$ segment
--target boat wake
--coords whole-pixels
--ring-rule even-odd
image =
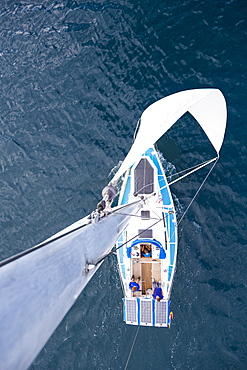
[[[177,171],[175,165],[170,162],[165,158],[164,157],[162,152],[158,150],[157,152],[158,154],[159,159],[166,174],[168,182],[168,183],[173,180],[172,179],[177,173]],[[178,219],[181,217],[185,210],[185,206],[181,204],[178,197],[172,191],[171,190],[173,199],[176,212]]]

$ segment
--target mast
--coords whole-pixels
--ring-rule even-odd
[[[112,213],[89,224],[85,225],[86,218],[57,234],[43,243],[21,254],[4,261],[0,265],[0,294],[1,298],[0,311],[0,368],[5,370],[12,369],[19,370],[27,369],[31,364],[86,285],[102,263],[97,264],[96,261],[109,252],[128,223],[131,215],[136,213],[141,205],[140,201],[121,207],[115,207]]]

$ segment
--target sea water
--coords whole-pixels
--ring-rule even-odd
[[[246,65],[247,53],[246,26],[247,4],[246,0],[175,0],[49,1],[32,2],[7,0],[0,3],[0,192],[1,199],[0,216],[0,255],[3,259],[38,243],[92,211],[101,197],[101,191],[110,179],[110,171],[122,161],[129,150],[137,121],[145,108],[158,99],[181,90],[196,88],[219,88],[225,95],[228,107],[228,125],[220,159],[201,191],[179,226],[179,243],[177,268],[171,298],[174,319],[170,329],[140,327],[128,365],[128,369],[235,369],[247,369],[246,330],[246,136]],[[73,369],[124,369],[133,343],[137,327],[124,325],[122,318],[122,293],[115,256],[110,256],[95,275],[31,366],[32,370]],[[168,175],[175,169],[179,171],[214,154],[210,145],[190,117],[186,116],[159,141],[159,148],[163,154]],[[207,173],[205,169],[172,187],[178,211],[178,217],[182,215]]]

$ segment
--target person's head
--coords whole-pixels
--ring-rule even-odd
[[[133,278],[130,280],[133,282],[136,280]]]
[[[156,299],[159,303],[161,299],[159,296],[156,296]]]
[[[135,285],[133,288],[132,286],[132,291],[135,292],[137,288],[136,287]]]

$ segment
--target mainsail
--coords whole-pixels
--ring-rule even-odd
[[[97,261],[110,251],[112,247],[129,221],[130,216],[138,211],[141,201],[123,207],[116,207],[112,213],[88,224],[88,217],[81,220],[39,245],[24,252],[22,256],[15,256],[0,263],[0,294],[1,298],[0,309],[0,369],[8,370],[9,369],[19,370],[27,369],[63,318],[100,265]]]

